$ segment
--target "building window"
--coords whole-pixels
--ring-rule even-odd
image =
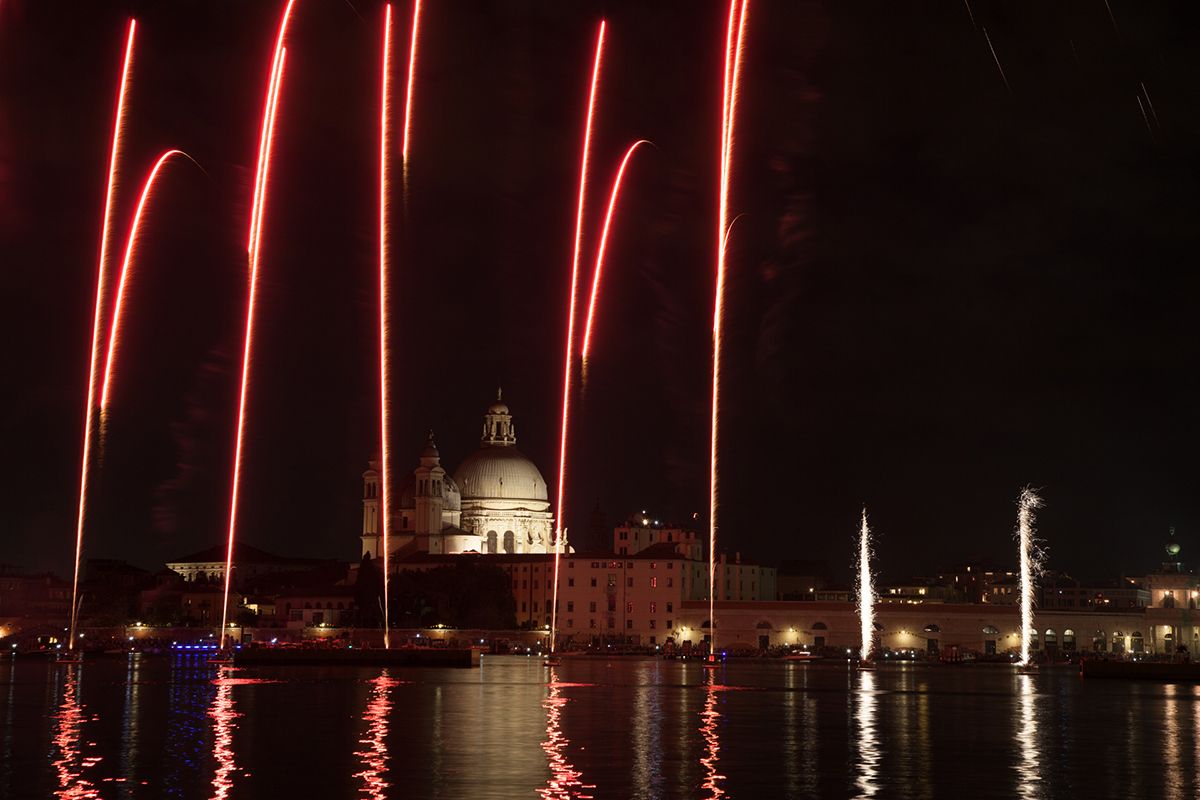
[[[666,606],[666,610],[668,614],[673,612],[673,602],[667,602]]]
[[[609,617],[608,622],[608,628],[611,629],[615,627],[615,620]]]
[[[650,582],[651,588],[657,588],[657,577],[651,577]]]
[[[626,628],[628,629],[632,629],[633,627],[633,620],[629,618],[626,622]]]
[[[652,601],[649,605],[649,609],[651,614],[657,613],[657,603]]]
[[[596,601],[590,601],[589,606],[589,611],[593,613],[597,611],[597,605]]]
[[[628,588],[632,588],[634,584],[634,580],[632,577],[628,577],[627,580],[627,586]]]
[[[574,605],[573,601],[568,601],[567,604],[567,611],[569,612],[573,612],[574,610]]]
[[[594,577],[590,579],[590,583],[591,587],[595,588],[597,585],[597,579]]]
[[[633,604],[634,603],[630,602],[626,604],[626,613],[628,614],[632,614],[633,612]]]
[[[650,569],[654,570],[655,568],[656,570],[656,562],[650,562]]]
[[[667,630],[668,629],[672,629],[673,627],[673,620],[669,619],[668,619],[666,623]]]
[[[666,578],[667,584],[667,588],[672,588],[673,586],[673,578],[671,577]]]
[[[569,577],[571,578],[568,578],[568,587],[574,587],[575,583],[573,577]]]
[[[650,619],[649,624],[650,629],[655,629],[656,627],[656,620],[654,619]]]
[[[596,620],[593,618],[589,620],[589,627],[594,630],[597,626],[596,625]]]
[[[574,624],[573,619],[569,618],[568,617],[567,623],[567,627],[569,628],[573,628]]]

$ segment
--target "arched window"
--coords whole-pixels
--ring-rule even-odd
[[[940,633],[940,626],[936,623],[930,623],[925,626],[923,630],[927,633]]]
[[[812,626],[812,630],[817,630],[824,631],[828,630],[828,626],[823,622],[817,621]]]
[[[1000,630],[996,626],[988,624],[990,625],[985,625],[982,631],[985,635],[991,636],[995,636],[1000,634]]]
[[[1124,653],[1126,649],[1125,635],[1120,630],[1112,632],[1112,653]]]
[[[1144,652],[1144,639],[1142,633],[1139,631],[1135,631],[1130,634],[1130,641],[1129,648],[1132,653],[1140,653]]]
[[[510,530],[505,532],[503,535],[503,547],[505,553],[515,553],[515,536],[514,532]]]
[[[1168,590],[1164,594],[1162,601],[1162,608],[1175,608],[1175,598],[1173,592]]]
[[[768,630],[772,629],[772,624],[768,621],[764,620],[760,621],[756,624],[756,629],[763,630],[763,629]]]
[[[1070,652],[1076,650],[1076,637],[1074,629],[1066,629],[1063,634],[1062,646],[1064,651]]]
[[[493,530],[488,532],[486,538],[485,552],[494,554],[499,552],[498,549],[498,536],[497,532]]]
[[[1094,652],[1105,652],[1107,649],[1107,634],[1102,630],[1096,630],[1092,639],[1092,648]]]

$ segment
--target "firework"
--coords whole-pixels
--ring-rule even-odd
[[[581,352],[582,359],[586,362],[590,349],[590,344],[605,255],[609,233],[621,187],[623,176],[631,158],[639,146],[650,143],[646,140],[638,140],[628,148],[621,162],[613,183],[601,236],[597,251],[590,299],[587,313],[585,330]]]
[[[113,309],[104,368],[100,407],[102,413],[108,409],[112,377],[114,373],[114,362],[120,335],[123,318],[125,293],[132,266],[135,249],[140,235],[140,230],[145,210],[159,174],[164,165],[175,156],[191,157],[179,150],[173,149],[163,153],[156,162],[146,178],[129,230],[116,293]]]
[[[381,76],[379,218],[379,281],[380,327],[379,331],[380,363],[381,482],[380,505],[380,520],[383,555],[383,612],[384,648],[390,648],[388,583],[389,577],[389,516],[388,511],[390,470],[389,365],[387,341],[388,337],[388,284],[387,275],[388,253],[388,204],[389,96],[389,78],[391,59],[391,35],[392,23],[391,4],[385,6],[385,18]]]
[[[728,217],[728,201],[734,128],[748,0],[731,0],[726,35],[720,155],[720,175],[718,191],[717,260],[714,304],[711,415],[710,435],[709,588],[710,652],[715,652],[716,646],[715,600],[716,586],[716,553],[718,494],[718,443],[722,325],[726,271],[726,239],[729,228]]]
[[[1019,545],[1020,567],[1020,589],[1021,637],[1020,666],[1028,666],[1030,662],[1030,647],[1033,634],[1033,616],[1034,594],[1036,590],[1036,579],[1041,570],[1042,552],[1035,535],[1036,510],[1042,506],[1042,499],[1029,487],[1023,489],[1018,499],[1018,523],[1016,533]]]
[[[98,264],[92,339],[85,413],[85,423],[81,462],[80,487],[77,508],[77,519],[71,606],[68,641],[68,650],[74,650],[78,611],[78,586],[88,491],[96,390],[99,377],[101,323],[108,277],[109,246],[113,234],[114,198],[117,168],[123,136],[126,96],[131,69],[136,26],[136,20],[130,19],[117,97],[103,216]]]
[[[252,349],[262,223],[268,182],[271,148],[286,56],[285,40],[287,28],[295,0],[289,0],[280,22],[264,110],[248,240],[249,284],[241,379],[232,481],[220,635],[223,648],[227,621],[229,592],[232,574],[232,561],[236,536],[238,501],[244,444],[246,406]]]
[[[987,32],[986,27],[981,28],[984,35],[995,64],[1005,85],[1007,90],[1011,93],[1011,87],[994,47]]]
[[[404,128],[402,146],[402,161],[406,169],[408,164],[412,124],[412,114],[414,91],[414,86],[421,5],[421,0],[414,0],[411,28],[406,94],[404,118]],[[390,26],[390,7],[388,14]]]
[[[871,567],[871,533],[868,523],[865,506],[862,513],[859,537],[858,570],[856,578],[856,586],[859,602],[859,612],[861,629],[860,660],[865,663],[871,659],[874,634],[874,606],[876,598]]]
[[[597,35],[593,67],[584,130],[572,265],[572,270],[567,309],[567,328],[565,346],[560,442],[560,453],[557,490],[558,528],[555,535],[557,540],[565,515],[564,505],[572,370],[574,358],[575,323],[577,303],[579,267],[592,128],[603,50],[606,23],[601,21]]]

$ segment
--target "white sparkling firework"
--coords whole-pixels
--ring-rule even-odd
[[[1042,507],[1043,503],[1040,497],[1033,489],[1026,487],[1018,497],[1018,523],[1016,531],[1019,546],[1020,564],[1020,590],[1021,636],[1020,666],[1027,666],[1030,662],[1030,648],[1033,631],[1033,617],[1034,595],[1037,577],[1041,574],[1044,554],[1035,532],[1036,510]]]
[[[859,537],[858,568],[856,578],[856,588],[859,600],[859,612],[861,628],[861,639],[860,660],[865,661],[870,659],[874,634],[874,607],[876,599],[873,577],[871,570],[871,533],[868,523],[866,509],[863,507]]]

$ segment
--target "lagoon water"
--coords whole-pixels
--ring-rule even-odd
[[[481,669],[213,668],[198,659],[129,655],[63,666],[32,658],[0,660],[0,798],[88,797],[119,798],[670,798],[1197,797],[1200,793],[1200,686],[1082,680],[1070,669],[1020,677],[1006,667],[894,665],[861,674],[840,663],[732,662],[711,675],[694,663],[636,659],[564,659],[561,667],[545,668],[537,658],[485,656]]]

